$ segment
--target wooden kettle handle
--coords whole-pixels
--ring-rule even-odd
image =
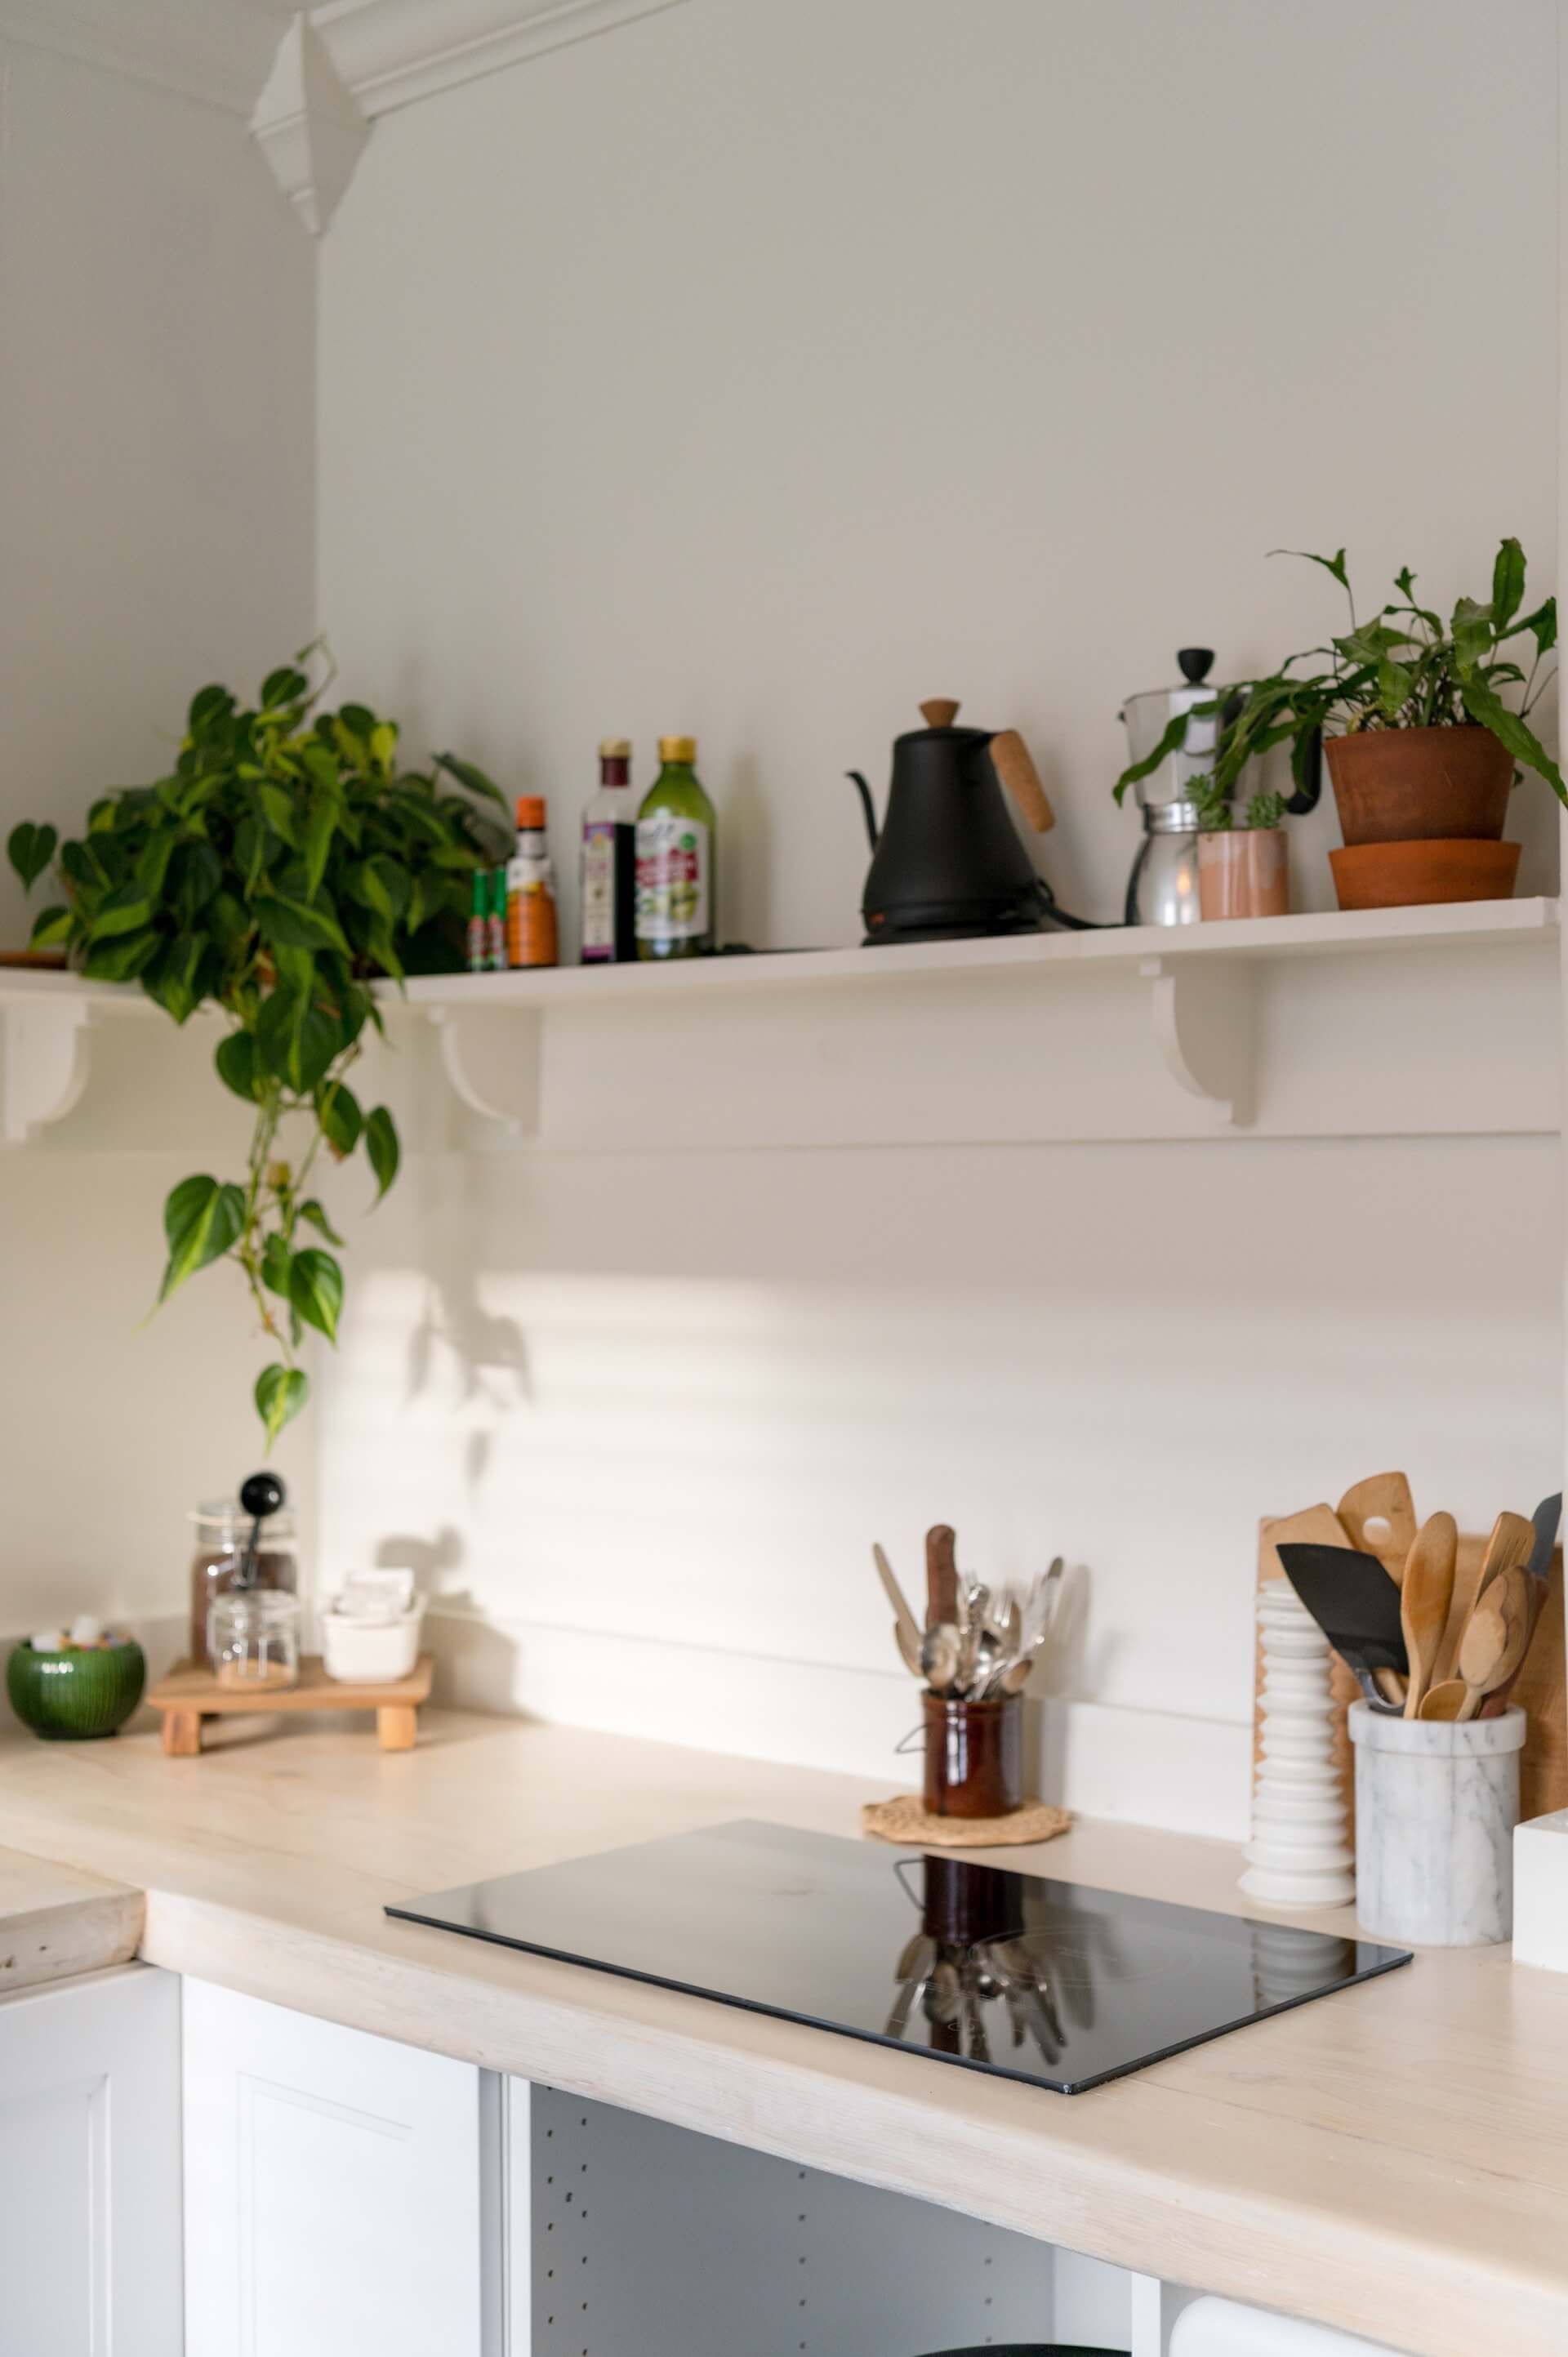
[[[1055,824],[1054,813],[1026,745],[1016,729],[999,732],[991,741],[989,750],[996,773],[1013,796],[1026,822],[1037,833],[1048,832]]]

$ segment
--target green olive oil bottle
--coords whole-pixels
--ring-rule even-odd
[[[695,773],[696,740],[676,736],[659,739],[661,770],[640,804],[636,829],[636,937],[639,960],[657,960],[713,954],[716,947],[714,878],[715,820],[713,806]]]

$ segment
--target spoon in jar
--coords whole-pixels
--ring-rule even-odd
[[[241,1507],[252,1517],[252,1526],[234,1584],[240,1589],[252,1589],[258,1583],[258,1546],[262,1523],[280,1509],[286,1498],[284,1485],[277,1476],[264,1470],[248,1477],[239,1491]]]

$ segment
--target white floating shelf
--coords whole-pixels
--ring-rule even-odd
[[[1489,944],[1558,932],[1560,903],[1553,898],[1348,912],[1325,912],[1173,928],[1112,928],[1081,933],[1061,931],[996,939],[746,953],[706,959],[416,979],[406,989],[414,1005],[586,1006],[662,992],[705,995],[880,984],[913,977],[1140,965],[1152,957],[1183,963],[1378,952],[1442,944]]]
[[[1509,987],[1527,990],[1532,1019],[1522,1045],[1514,1016],[1478,1025],[1482,1038],[1510,1041],[1514,1062],[1457,1127],[1546,1129],[1531,1041],[1558,1021],[1554,982],[1559,901],[1537,899],[1216,923],[931,943],[740,954],[699,961],[411,979],[404,995],[383,985],[384,1003],[437,1026],[444,1066],[461,1103],[510,1132],[600,1146],[641,1134],[660,1144],[657,1090],[643,1102],[629,1061],[618,1071],[598,1010],[610,1010],[646,1061],[651,1037],[700,1057],[698,1035],[719,1049],[717,1094],[746,1098],[744,1059],[752,1049],[773,1065],[727,1130],[694,1114],[693,1143],[895,1142],[907,1136],[1070,1137],[1180,1136],[1251,1126],[1255,1117],[1260,1050],[1258,1006],[1266,980],[1275,1040],[1310,1021],[1306,976],[1281,974],[1281,961],[1407,962],[1421,1029],[1430,1033],[1431,1097],[1446,1051],[1448,1093],[1471,1067],[1480,970],[1470,952],[1538,947],[1539,957],[1506,961]],[[160,1014],[134,985],[91,985],[63,972],[0,969],[0,1137],[19,1144],[74,1106],[85,1083],[91,1039],[102,1017]],[[1121,1033],[1112,1041],[1079,1017],[1095,987],[1116,989],[1122,977],[1142,991],[1160,1066],[1189,1103],[1187,1114],[1151,1108]],[[574,1089],[561,1119],[542,1118],[545,1027],[581,1045],[592,1031],[598,1103]],[[1359,1019],[1347,1028],[1342,1003],[1326,1004],[1317,1029],[1350,1080],[1359,1059],[1404,1067],[1406,1040],[1367,1044]],[[1381,1125],[1368,1091],[1345,1123],[1350,1133],[1436,1128],[1405,1091]],[[1003,1091],[1048,1088],[1064,1100],[1050,1120],[999,1115]],[[802,1102],[799,1137],[783,1114],[762,1110],[769,1089]],[[1288,1113],[1269,1125],[1274,1135],[1340,1127]],[[1396,988],[1355,981],[1358,1017]],[[821,996],[808,1018],[788,1013],[805,993]],[[934,1133],[919,1109],[929,1101],[947,1108]],[[1122,1097],[1110,1103],[1105,1082],[1112,1066]],[[909,1027],[894,1012],[902,989]]]

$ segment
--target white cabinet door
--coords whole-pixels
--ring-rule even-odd
[[[178,2357],[181,2342],[179,1984],[171,1975],[133,1964],[0,2000],[0,2357]]]
[[[376,2357],[484,2357],[480,2074],[474,2067],[189,1980],[184,2003],[187,2357],[337,2357],[373,2350]]]

